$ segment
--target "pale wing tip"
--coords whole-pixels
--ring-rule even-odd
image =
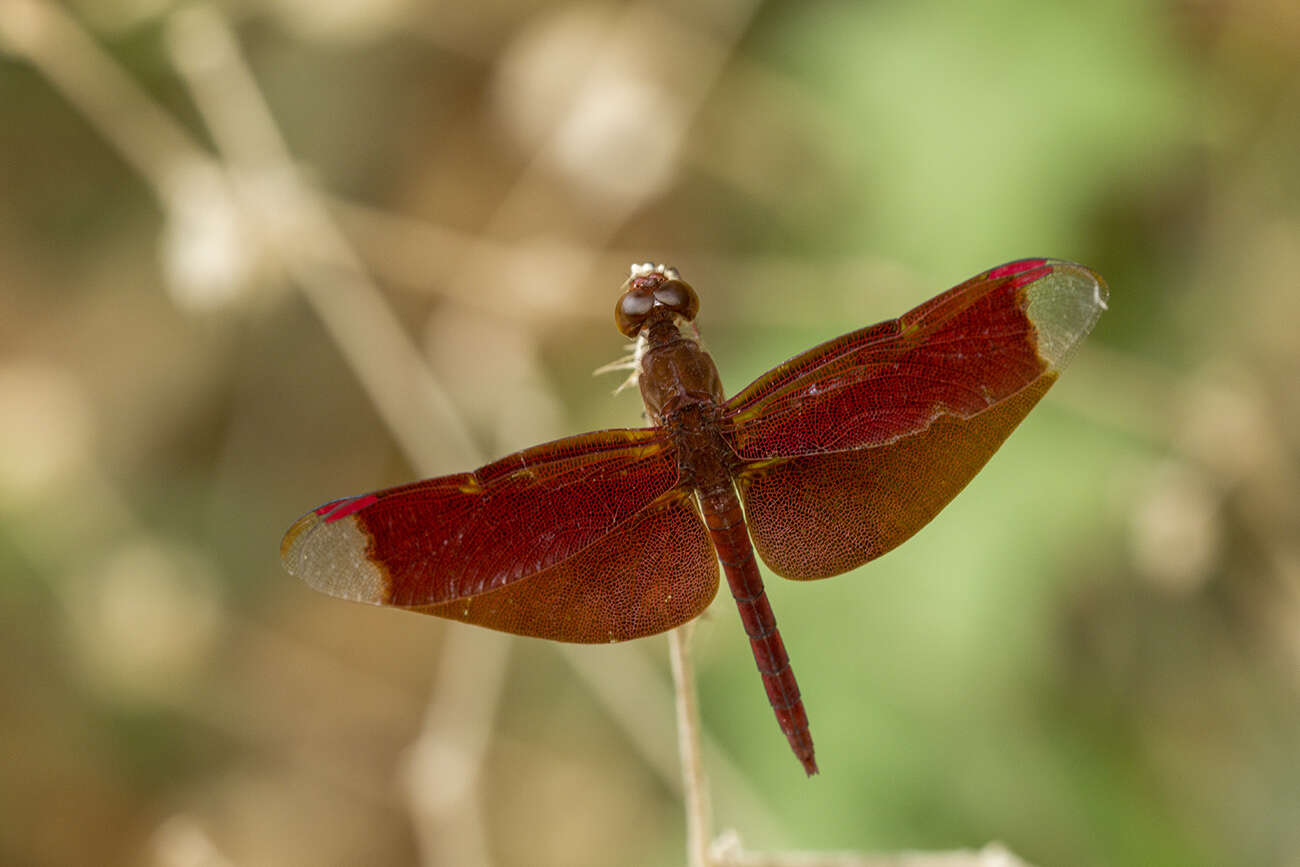
[[[368,537],[352,515],[329,522],[316,510],[301,517],[286,533],[281,544],[281,560],[287,572],[316,590],[334,597],[380,605],[386,599],[386,583],[383,572],[368,556]]]
[[[1109,288],[1102,277],[1087,267],[1063,260],[1046,260],[1051,271],[1025,287],[1026,313],[1036,329],[1038,353],[1052,369],[1059,370],[1067,364],[1083,338],[1089,334],[1108,304]]]

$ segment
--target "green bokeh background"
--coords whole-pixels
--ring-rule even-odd
[[[730,601],[722,597],[694,634],[703,714],[716,821],[760,849],[947,850],[999,842],[1039,865],[1300,865],[1300,164],[1300,14],[1289,0],[1209,4],[1118,2],[566,4],[495,0],[472,9],[412,0],[354,0],[322,7],[286,0],[200,6],[228,24],[292,156],[429,365],[484,458],[570,432],[640,423],[639,398],[589,374],[623,350],[608,317],[628,261],[672,261],[702,295],[701,328],[730,392],[811,344],[901,312],[966,277],[1007,260],[1040,254],[1086,262],[1109,279],[1112,307],[1060,382],[965,492],[909,544],[849,576],[804,585],[771,578],[768,589],[807,702],[823,774],[805,781],[773,722]],[[685,828],[676,786],[640,753],[674,744],[663,638],[560,654],[548,643],[487,635],[457,646],[458,625],[320,598],[282,573],[276,553],[281,532],[311,505],[417,476],[365,383],[245,211],[246,244],[175,247],[181,207],[160,197],[99,112],[145,127],[112,99],[90,110],[61,76],[97,51],[206,150],[232,159],[179,68],[204,58],[168,0],[0,4],[0,731],[0,864],[470,864],[460,839],[482,833],[481,863],[508,865],[681,864]],[[451,669],[500,701],[467,725],[486,738],[481,777],[411,777],[409,756]],[[650,733],[622,724],[580,671],[583,660],[612,672]],[[445,428],[423,431],[422,464],[440,473],[466,469],[466,451]],[[613,58],[620,76],[584,116],[585,74]],[[510,654],[498,689],[474,648]],[[68,27],[90,37],[41,54]],[[420,815],[411,788],[445,812]],[[665,128],[670,156],[651,166]],[[193,282],[164,264],[179,254]]]

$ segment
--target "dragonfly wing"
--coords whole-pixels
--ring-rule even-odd
[[[724,435],[742,463],[737,479],[755,549],[776,573],[792,579],[823,578],[855,568],[899,545],[932,519],[975,475],[1050,386],[1105,307],[1107,290],[1101,278],[1081,265],[1038,259],[1009,263],[979,275],[899,317],[823,344],[778,367],[726,402]]]
[[[679,487],[676,453],[659,430],[611,430],[569,438],[518,452],[474,472],[436,478],[326,504],[302,517],[285,535],[281,555],[287,570],[322,592],[341,598],[408,609],[522,635],[585,643],[624,640],[660,632],[690,620],[706,608],[716,592],[719,567],[690,492]]]

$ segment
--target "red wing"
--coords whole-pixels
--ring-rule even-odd
[[[716,558],[689,491],[679,487],[676,454],[659,430],[609,430],[563,439],[513,454],[476,471],[432,479],[327,504],[302,517],[287,533],[280,548],[286,569],[320,591],[342,598],[410,609],[517,634],[576,642],[619,641],[661,632],[696,617],[713,599],[719,578]]]
[[[1104,309],[1108,290],[1091,270],[1063,261],[1036,259],[1000,265],[932,299],[901,317],[855,332],[814,348],[776,368],[726,402],[724,436],[744,463],[737,477],[754,546],[775,573],[794,579],[820,578],[842,573],[892,549],[925,525],[968,483],[1045,392]]]

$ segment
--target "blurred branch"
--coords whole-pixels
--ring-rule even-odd
[[[626,732],[630,744],[671,790],[683,795],[681,744],[688,733],[679,729],[677,749],[664,734],[674,728],[668,708],[676,706],[675,693],[680,696],[681,684],[675,673],[671,690],[646,659],[644,652],[632,647],[608,647],[590,648],[572,645],[559,645],[560,651],[608,713]],[[735,813],[779,836],[785,822],[769,808],[742,770],[738,768],[718,741],[699,724],[697,715],[693,724],[719,789],[726,792],[735,807]],[[668,633],[671,662],[673,633]]]
[[[551,237],[493,241],[432,222],[337,197],[330,202],[333,215],[370,268],[390,286],[411,293],[434,294],[495,317],[526,319],[531,322],[588,320],[608,325],[610,276],[625,272],[629,263],[646,258],[645,249],[600,247],[586,240]],[[699,272],[725,275],[732,284],[746,287],[746,291],[732,293],[726,312],[727,327],[825,324],[827,312],[804,305],[789,306],[778,302],[792,286],[844,286],[845,290],[867,298],[882,319],[894,312],[888,299],[911,297],[923,287],[899,265],[876,257],[856,256],[832,263],[793,256],[746,253],[729,254],[705,250],[691,253],[691,261]],[[473,246],[500,274],[535,274],[540,262],[564,268],[563,262],[588,262],[578,283],[567,284],[569,303],[557,304],[549,294],[541,298],[501,289],[514,281],[477,282],[439,279],[448,264]]]
[[[189,167],[219,172],[219,166],[193,140],[187,131],[153,101],[60,5],[41,0],[8,0],[0,10],[0,37],[9,49],[33,65],[90,121],[109,144],[150,186],[166,208],[174,198],[176,177]]]
[[[152,836],[153,863],[160,867],[235,867],[235,862],[226,857],[217,847],[198,822],[192,816],[182,813],[167,819],[160,824]]]
[[[446,463],[478,463],[479,454],[454,406],[385,301],[360,260],[311,188],[302,182],[271,115],[225,21],[213,7],[195,4],[172,16],[167,33],[169,51],[174,64],[183,77],[231,170],[231,176],[247,205],[245,213],[258,224],[259,236],[267,239],[278,262],[300,287],[365,387],[409,461],[425,476],[447,469]],[[450,441],[451,449],[435,454],[429,447],[431,430],[439,430],[442,443]]]
[[[457,412],[342,233],[334,225],[323,202],[299,178],[279,131],[228,25],[213,6],[194,5],[176,14],[169,23],[168,44],[175,67],[181,72],[248,202],[261,205],[250,210],[272,242],[284,269],[295,279],[364,385],[412,464],[425,476],[441,471],[448,452],[430,449],[429,430],[451,438],[456,464],[480,464],[482,458]],[[498,637],[469,630],[449,630],[420,736],[409,752],[407,786],[416,834],[428,863],[489,864],[490,858],[476,793],[484,755],[504,679],[509,645]]]
[[[698,701],[690,644],[695,624],[689,622],[669,633],[670,656],[675,687],[675,703],[682,777],[685,784],[684,798],[686,810],[686,839],[688,867],[708,867],[710,858],[708,849],[711,833],[711,821],[707,782],[703,769],[700,747]]]
[[[744,851],[735,832],[726,832],[710,844],[711,822],[707,779],[703,770],[697,697],[690,643],[695,625],[692,621],[668,634],[673,673],[681,771],[685,786],[687,866],[692,867],[1030,867],[999,844],[993,843],[976,852],[908,853],[873,855],[852,852],[832,853],[797,852],[779,853],[753,853]]]
[[[992,843],[980,850],[933,853],[907,853],[872,855],[848,852],[830,853],[791,852],[787,853],[749,853],[742,850],[735,834],[727,834],[713,848],[711,864],[715,867],[1031,867],[998,843]]]
[[[448,629],[446,633],[420,732],[409,748],[404,769],[404,781],[424,862],[431,865],[453,864],[471,866],[492,864],[485,825],[480,808],[480,780],[493,729],[493,720],[503,692],[511,642],[484,630]]]

